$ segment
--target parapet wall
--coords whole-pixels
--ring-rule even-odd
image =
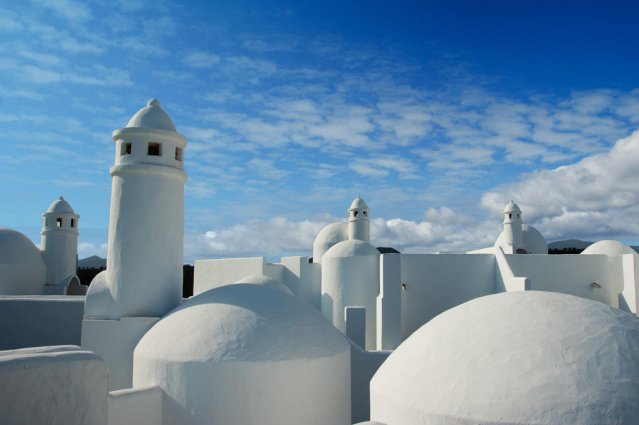
[[[0,296],[0,350],[5,350],[28,347],[59,345],[80,345],[81,339],[81,331],[85,297],[81,296]]]

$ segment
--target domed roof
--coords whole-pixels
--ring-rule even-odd
[[[159,100],[154,98],[149,100],[146,106],[141,109],[135,114],[132,117],[129,121],[126,127],[139,127],[176,132],[176,129],[171,119],[168,115],[162,108]]]
[[[0,228],[0,264],[44,264],[40,251],[31,240],[21,233],[12,229],[4,228]]]
[[[233,284],[215,288],[188,299],[152,327],[142,338],[134,350],[132,387],[159,386],[170,403],[164,403],[165,423],[202,425],[221,424],[267,424],[296,425],[345,424],[350,423],[350,346],[345,337],[311,306],[294,296],[262,284]]]
[[[346,240],[333,246],[324,254],[323,258],[348,257],[360,256],[375,255],[380,256],[379,251],[374,246],[367,242],[360,240]]]
[[[548,254],[548,248],[546,240],[540,232],[534,227],[523,223],[522,229],[524,248],[528,254]],[[507,247],[504,241],[505,237],[503,230],[498,237],[494,245],[495,247],[499,246],[503,248]]]
[[[293,296],[267,286],[252,284],[232,284],[215,288],[188,299],[149,330],[136,347],[135,354],[150,358],[163,358],[175,361],[186,362],[194,360],[205,362],[256,361],[277,361],[330,356],[349,349],[348,344],[340,332],[311,307]]]
[[[252,275],[245,278],[235,284],[247,284],[262,285],[285,292],[291,294],[291,290],[279,280],[263,275]]]
[[[516,204],[511,200],[505,207],[503,211],[504,214],[515,213],[521,213],[521,210],[517,204]]]
[[[620,242],[613,240],[603,240],[592,244],[585,249],[581,254],[589,255],[596,254],[612,256],[617,256],[627,254],[638,254],[635,250],[628,246]]]
[[[349,209],[349,210],[358,209],[368,209],[368,206],[365,201],[358,196],[354,199]]]
[[[496,294],[476,299],[444,312],[423,326],[398,347],[382,365],[371,381],[371,420],[408,425],[429,423],[446,424],[575,424],[634,423],[639,412],[639,317],[598,302],[559,293],[526,291]]]
[[[327,225],[318,233],[313,243],[313,262],[320,263],[323,256],[331,247],[338,243],[348,239],[348,224],[345,222],[335,222]]]
[[[74,211],[69,203],[65,200],[63,196],[61,196],[51,204],[47,210],[47,213],[74,213]]]
[[[524,243],[524,247],[528,254],[548,254],[548,246],[546,241],[542,234],[534,227],[530,225],[522,224],[522,230]]]

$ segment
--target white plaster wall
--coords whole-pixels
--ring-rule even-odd
[[[321,265],[317,263],[309,263],[307,257],[284,257],[280,260],[283,267],[283,274],[284,284],[288,286],[293,293],[319,310],[320,309],[321,289]]]
[[[10,264],[0,264],[0,295],[34,295],[43,294],[46,277],[46,268],[43,261],[38,262]]]
[[[82,321],[82,335],[81,344],[83,348],[88,349],[96,353],[106,361],[110,374],[110,390],[116,390],[132,387],[133,352],[138,342],[153,325],[160,319],[156,317],[123,317],[118,320],[98,320],[86,319]]]
[[[380,292],[377,298],[377,350],[394,350],[401,342],[401,258],[400,254],[384,254],[380,256]]]
[[[79,345],[81,337],[81,327],[84,304],[84,296],[0,296],[0,350],[4,350],[27,347],[70,344]]]
[[[181,303],[183,270],[183,235],[184,173],[177,169],[145,164],[112,167],[112,191],[108,239],[108,254],[107,280],[121,316],[161,316]]]
[[[271,277],[282,282],[284,281],[283,271],[284,267],[279,264],[273,264],[267,263],[265,257],[252,257],[248,258],[211,259],[203,260],[196,260],[194,264],[194,295],[198,294],[217,287],[234,283],[253,275],[262,275]]]
[[[568,294],[597,301],[616,306],[618,304],[617,295],[621,290],[623,279],[621,257],[609,257],[604,255],[505,255],[508,262],[515,276],[526,276],[530,282],[530,290],[557,292]],[[602,288],[592,287],[592,282],[598,283]]]
[[[242,361],[218,363],[186,362],[151,359],[137,360],[143,358],[136,353],[136,360],[133,384],[135,386],[160,385],[168,396],[164,399],[163,424],[200,425],[240,425],[253,424],[276,425],[350,425],[350,359],[348,350],[331,357],[300,359],[295,361],[249,362]]]
[[[163,393],[160,387],[154,386],[131,389],[126,389],[110,392],[108,400],[108,425],[162,425],[163,415]]]
[[[44,425],[107,425],[108,372],[104,363],[98,356],[77,346],[60,346],[56,347],[41,347],[22,350],[0,351],[0,422],[4,425]]]
[[[618,297],[618,307],[625,311],[626,311],[636,314],[638,313],[639,299],[639,292],[637,289],[639,282],[639,255],[627,254],[622,256],[623,272],[623,287],[621,292]]]
[[[391,351],[366,351],[349,339],[351,346],[351,408],[352,416],[351,421],[354,423],[370,419],[370,382],[375,373],[391,354]]]
[[[376,312],[377,296],[379,292],[379,255],[369,255],[336,257],[325,254],[322,260],[321,293],[321,313],[330,320],[341,332],[346,333],[345,308],[351,306],[360,306],[366,308],[366,350],[376,350]]]
[[[401,282],[406,285],[406,290],[402,290],[402,341],[409,336],[422,325],[444,311],[475,298],[494,293],[495,289],[495,255],[483,254],[466,255],[462,254],[401,254]]]

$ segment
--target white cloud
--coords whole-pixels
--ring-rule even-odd
[[[91,13],[89,8],[83,3],[71,0],[38,0],[34,2],[38,6],[45,7],[66,18],[71,21],[85,21],[91,18]]]
[[[220,62],[220,57],[217,55],[212,53],[201,51],[195,51],[191,52],[185,56],[184,60],[187,65],[196,68],[210,68],[216,65]]]
[[[481,202],[483,207],[495,213],[501,210],[509,199],[513,199],[522,207],[525,219],[534,222],[548,238],[553,239],[588,236],[604,238],[608,237],[635,238],[639,236],[639,187],[636,183],[639,179],[639,169],[636,165],[639,161],[639,131],[628,137],[620,140],[607,152],[590,156],[576,163],[547,170],[540,170],[523,176],[519,182],[502,186],[483,195]]]

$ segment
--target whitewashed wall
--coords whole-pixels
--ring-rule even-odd
[[[79,425],[87,424],[96,425],[107,425],[108,372],[104,362],[93,352],[82,350],[79,346],[64,346],[31,348],[18,350],[0,351],[0,423],[9,425],[18,424]]]
[[[569,294],[602,302],[617,307],[618,303],[617,295],[621,291],[623,279],[622,262],[622,257],[609,257],[605,255],[506,255],[507,260],[515,276],[526,276],[530,282],[530,290],[557,292]],[[592,282],[599,284],[601,288],[591,286]]]
[[[69,344],[80,345],[82,320],[85,298],[81,296],[0,296],[0,350],[49,345],[64,345]]]
[[[238,258],[218,259],[196,260],[194,264],[194,295],[198,294],[217,287],[235,283],[250,276],[257,275],[262,275],[270,277],[283,282],[283,266],[279,264],[269,264],[264,257],[251,257],[249,258]]]
[[[422,325],[441,313],[466,301],[495,292],[495,272],[496,268],[494,255],[486,254],[467,255],[463,254],[401,254],[401,283],[407,286],[402,292],[401,298],[402,310],[402,340],[410,335]]]

